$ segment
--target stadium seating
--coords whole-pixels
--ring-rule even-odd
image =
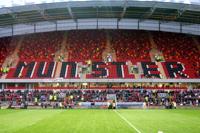
[[[2,68],[3,70],[2,66],[7,56],[11,55],[11,54],[13,51],[16,45],[15,44],[16,42],[11,40],[13,39],[11,37],[7,37],[5,38],[1,38],[0,41],[0,78],[2,75]]]
[[[90,60],[92,61],[103,61],[102,55],[105,49],[109,38],[111,46],[110,44],[111,49],[115,51],[116,55],[117,61],[125,61],[130,60],[134,62],[151,61],[149,53],[151,49],[150,39],[148,34],[144,31],[120,30],[81,30],[79,31],[69,31],[67,35],[67,44],[66,49],[68,53],[68,61],[72,61],[74,62]],[[190,75],[196,75],[188,78],[200,78],[200,52],[191,36],[179,34],[162,32],[151,32],[154,41],[158,49],[163,53],[165,61],[174,61],[186,63],[188,67],[187,69],[187,73],[193,73]],[[22,44],[18,53],[20,60],[39,61],[52,61],[56,55],[54,54],[61,49],[61,44],[64,39],[64,32],[51,32],[49,33],[40,33],[28,35],[23,36]],[[11,38],[2,38],[0,41],[1,45],[0,50],[0,68],[6,57],[12,53],[16,46],[14,44],[10,48]],[[116,77],[116,72],[115,68],[108,68],[110,73],[109,78]],[[109,37],[106,36],[109,35]]]
[[[69,51],[69,60],[71,61],[75,61],[96,60],[102,60],[102,53],[105,48],[106,42],[106,36],[104,31],[98,31],[92,30],[90,31],[70,31],[68,34],[68,38],[67,42],[69,45],[68,49]]]
[[[110,33],[112,40],[111,38],[111,43],[116,52],[117,58],[118,60],[122,60],[126,59],[131,60],[129,59],[140,60],[150,60],[149,51],[150,53],[151,47],[148,37],[147,33],[142,31],[135,31],[119,30],[113,30],[115,31],[111,31]]]
[[[193,41],[192,37],[186,35],[171,33],[157,32],[156,34],[156,32],[152,34],[155,42],[157,45],[159,50],[163,53],[165,60],[173,60],[189,62],[190,64],[191,69],[196,70],[196,77],[200,77],[200,52],[197,47]]]
[[[1,38],[0,41],[0,67],[2,65],[6,57],[11,53],[13,49],[10,45],[12,44],[10,44],[12,39],[13,38],[8,37],[6,38]]]
[[[63,32],[54,32],[50,33],[42,33],[30,35],[25,36],[20,50],[19,53],[18,53],[21,60],[51,60],[54,58],[55,54],[56,51],[60,49],[62,40],[63,40]]]

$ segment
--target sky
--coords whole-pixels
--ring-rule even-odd
[[[3,7],[9,7],[22,5],[31,4],[49,3],[55,2],[59,2],[74,1],[91,1],[89,0],[0,0],[0,8]],[[198,4],[200,5],[200,0],[136,0],[139,1],[156,1],[169,2],[182,3],[189,4],[193,3]],[[104,0],[107,1],[109,0]]]

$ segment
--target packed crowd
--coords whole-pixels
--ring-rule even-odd
[[[5,91],[1,91],[0,94],[0,102],[11,102],[16,105],[20,105],[22,103],[31,103],[35,105],[40,105],[44,103],[51,102],[62,102],[64,106],[66,104],[71,104],[76,105],[80,102],[107,102],[107,94],[116,94],[116,98],[117,102],[145,102],[150,106],[161,106],[165,104],[167,102],[175,102],[179,105],[182,105],[199,106],[200,102],[200,90],[191,90],[177,91],[153,90],[138,89],[120,90],[111,90],[107,89],[109,90],[64,90],[60,91],[46,90],[34,90],[30,91],[26,90],[20,91],[9,91],[11,90]]]
[[[52,60],[55,56],[55,52],[59,50],[60,50],[62,41],[63,41],[63,32],[54,32],[50,33],[41,33],[30,35],[25,36],[23,40],[22,45],[18,54],[19,54],[20,59],[31,60]]]
[[[84,31],[70,31],[68,34],[68,38],[67,42],[69,46],[68,48],[69,54],[69,60],[102,60],[102,55],[104,48],[105,50],[106,42],[106,36],[105,32],[100,30],[101,31],[96,31],[92,30],[90,31],[86,31],[82,30]]]
[[[116,30],[110,32],[111,38],[112,38],[111,41],[112,46],[116,52],[116,55],[118,60],[131,59],[146,60],[150,60],[150,58],[149,53],[151,49],[151,46],[149,40],[148,35],[146,32],[138,31],[134,31],[134,32],[130,30],[131,31],[127,30],[125,31],[119,30],[114,31]]]
[[[7,72],[8,69],[7,66],[5,67],[2,66],[7,56],[11,54],[13,51],[16,45],[16,42],[11,39],[13,38],[8,37],[4,38],[1,38],[0,41],[0,78],[2,74],[6,72]]]
[[[78,30],[76,31],[69,31],[67,35],[67,51],[69,56],[68,59],[69,61],[92,60],[90,61],[99,60],[103,60],[102,55],[106,47],[107,35],[109,35],[110,42],[112,51],[115,51],[116,55],[117,61],[124,60],[140,60],[138,61],[146,60],[150,61],[150,57],[149,53],[151,49],[150,39],[147,33],[143,31],[121,30],[107,30],[109,31],[101,30]],[[200,77],[200,52],[191,36],[179,34],[171,33],[151,32],[154,42],[158,45],[158,50],[162,52],[164,56],[164,60],[169,60],[184,61],[188,63],[191,73],[195,70],[195,77]],[[40,33],[28,35],[24,35],[18,54],[21,60],[53,60],[55,56],[55,53],[61,49],[61,44],[66,33],[62,32],[51,32],[49,33]],[[0,75],[5,72],[6,70],[3,72],[2,65],[6,57],[11,54],[16,47],[16,45],[12,45],[14,38],[0,38]]]
[[[200,77],[200,52],[193,40],[194,39],[190,36],[180,34],[170,33],[156,32],[152,34],[154,39],[154,41],[157,45],[159,50],[163,53],[165,60],[173,60],[184,61],[188,62],[189,61],[191,69],[196,70],[196,77]]]

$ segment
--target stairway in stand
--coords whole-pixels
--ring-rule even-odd
[[[15,47],[15,48],[12,54],[8,56],[7,57],[4,62],[2,66],[5,67],[10,67],[8,68],[15,67],[19,61],[19,58],[18,53],[21,47],[22,42],[24,38],[25,37],[14,37],[11,42],[11,46],[14,47]],[[4,78],[8,75],[6,74],[1,77]]]
[[[106,47],[102,54],[102,58],[105,60],[109,54],[110,55],[112,56],[113,61],[116,61],[116,54],[114,49],[112,48],[110,34],[109,36],[109,31],[105,31],[106,33]]]
[[[12,67],[16,66],[19,60],[19,58],[18,53],[21,47],[22,42],[24,37],[16,37],[18,38],[13,38],[11,42],[11,46],[12,44],[14,48],[15,46],[15,48],[12,54],[8,56],[5,60],[3,64],[3,67],[9,66]]]
[[[67,61],[68,59],[68,52],[67,48],[68,50],[67,37],[67,32],[64,33],[63,41],[62,41],[60,50],[58,50],[55,54],[54,62],[55,60],[57,62],[57,66],[55,70],[56,70],[55,74],[55,78],[56,76],[58,78],[60,75],[60,73],[62,65],[62,61]],[[60,59],[62,55],[63,59],[63,60]]]
[[[152,62],[156,62],[158,66],[160,73],[164,76],[161,78],[166,78],[166,76],[162,65],[161,62],[157,62],[156,61],[155,59],[155,55],[158,55],[164,57],[161,51],[158,50],[158,46],[157,45],[154,41],[153,37],[150,32],[148,32],[149,40],[151,44],[151,48],[152,48],[149,54],[150,54],[151,60]]]

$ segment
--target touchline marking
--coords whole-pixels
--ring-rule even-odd
[[[122,119],[131,127],[136,131],[138,132],[136,133],[141,133],[141,131],[140,131],[131,123],[123,116],[118,112],[115,110],[113,111]]]

